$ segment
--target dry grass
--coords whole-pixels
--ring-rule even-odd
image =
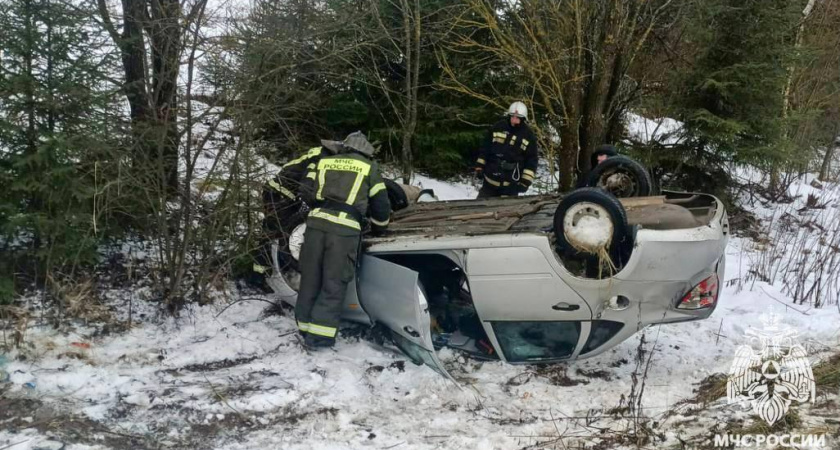
[[[702,380],[695,391],[696,395],[692,398],[692,402],[705,406],[718,400],[726,395],[728,375],[721,373],[717,373],[709,376]]]
[[[92,322],[109,322],[112,318],[110,310],[100,302],[97,296],[93,282],[89,279],[75,280],[70,279],[62,280],[52,277],[48,277],[48,286],[50,294],[55,298],[59,305],[65,316]]]
[[[14,347],[19,349],[24,340],[30,316],[27,311],[22,308],[10,305],[0,306],[0,323],[2,323],[2,342],[0,342],[0,346],[7,349]]]
[[[812,305],[818,308],[825,305],[836,305],[840,299],[840,229],[836,225],[840,219],[840,209],[827,207],[824,198],[837,198],[840,193],[840,185],[834,185],[818,195],[808,194],[804,207],[793,203],[779,206],[773,216],[765,225],[764,230],[753,246],[759,255],[750,266],[748,279],[762,281],[772,284],[779,282],[784,284],[784,293],[790,296],[795,303]]]
[[[782,419],[772,425],[768,425],[765,421],[757,416],[752,416],[749,424],[739,423],[733,423],[727,426],[727,432],[731,434],[750,435],[765,435],[777,433],[791,432],[802,427],[803,421],[797,409],[792,407]]]
[[[830,393],[836,394],[838,389],[840,389],[840,354],[837,354],[832,357],[817,364],[813,367],[813,371],[817,387],[818,390],[827,391]]]

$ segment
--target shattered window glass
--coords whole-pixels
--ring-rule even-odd
[[[529,321],[525,322],[492,322],[497,339],[508,361],[513,362],[520,362],[536,360],[547,360],[567,358],[571,356],[575,349],[579,339],[581,327],[580,322],[564,322]]]
[[[425,349],[419,345],[407,339],[396,332],[392,332],[393,339],[398,348],[406,354],[415,364],[419,365],[426,364],[441,375],[448,377],[448,376],[438,365],[436,360],[431,351]]]

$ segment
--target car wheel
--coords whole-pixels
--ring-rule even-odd
[[[404,209],[409,206],[409,201],[405,192],[397,182],[389,179],[383,179],[385,184],[392,211],[398,211]]]
[[[593,168],[587,178],[587,186],[602,188],[619,198],[649,196],[652,192],[652,181],[650,175],[642,165],[632,159],[622,156],[615,156],[607,159]]]
[[[617,198],[608,192],[599,188],[586,187],[571,192],[563,198],[554,214],[554,228],[558,253],[562,255],[578,255],[586,258],[603,257],[606,252],[613,266],[617,268],[623,264],[630,239],[628,231],[626,212]]]
[[[289,236],[289,251],[292,257],[295,261],[299,261],[300,257],[300,253],[303,243],[304,239],[304,235],[306,228],[306,224],[302,223],[294,228],[292,232]]]

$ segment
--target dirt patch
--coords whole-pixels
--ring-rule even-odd
[[[602,379],[606,381],[612,381],[612,374],[605,370],[594,369],[592,370],[578,369],[578,374],[589,378],[593,378]]]
[[[405,361],[400,360],[393,362],[387,366],[388,368],[395,369],[400,372],[405,372]],[[372,365],[366,369],[366,373],[370,374],[375,373],[380,373],[385,370],[385,366],[379,365]]]
[[[566,366],[549,365],[543,366],[536,366],[531,370],[519,374],[511,378],[505,383],[507,387],[514,386],[520,386],[525,384],[536,378],[541,378],[550,384],[557,386],[576,386],[582,384],[588,384],[589,380],[579,379],[573,379],[568,375]]]
[[[825,393],[830,393],[835,392],[840,386],[840,354],[838,354],[814,366],[813,371],[818,392]]]
[[[252,412],[242,413],[232,410],[223,414],[212,414],[212,420],[207,420],[208,412],[191,408],[180,404],[156,405],[148,409],[161,419],[148,424],[148,432],[142,435],[120,432],[118,427],[93,420],[85,416],[63,410],[34,398],[12,398],[2,397],[0,401],[0,421],[4,426],[4,430],[14,433],[29,429],[67,445],[77,444],[96,445],[118,450],[176,448],[211,448],[225,442],[241,441],[248,433],[273,427],[289,428],[314,415],[323,420],[333,420],[340,410],[334,408],[320,408],[304,412],[293,406],[289,406],[273,413],[263,412]],[[182,435],[174,438],[169,434],[173,425],[171,420],[173,412],[187,427],[182,429]],[[111,411],[109,420],[122,418],[121,423],[135,412],[133,408],[120,414]],[[154,436],[167,437],[159,441]]]
[[[721,398],[726,395],[726,389],[728,377],[726,374],[721,373],[717,373],[706,377],[699,384],[697,388],[692,391],[696,394],[694,398],[695,402],[704,405],[711,403]]]
[[[738,205],[732,205],[727,211],[730,228],[736,236],[749,238],[755,241],[760,241],[763,237],[762,229],[760,220],[751,212]]]
[[[160,444],[146,436],[138,436],[114,431],[103,425],[86,417],[59,410],[45,404],[39,400],[28,398],[0,398],[0,423],[4,424],[6,430],[14,433],[19,430],[33,429],[65,444],[77,444],[98,445],[113,449],[121,450],[155,448],[161,448]]]
[[[728,375],[721,373],[716,373],[704,378],[693,391],[695,395],[677,402],[666,414],[666,418],[678,414],[687,416],[696,414],[705,409],[709,404],[714,402],[726,395],[726,390]]]
[[[622,366],[628,364],[629,361],[627,359],[623,358],[620,359],[610,364],[610,367],[617,368]]]
[[[237,366],[247,364],[261,357],[262,356],[250,356],[252,357],[247,357],[232,359],[225,359],[218,361],[208,362],[210,363],[193,364],[187,365],[180,368],[164,370],[161,372],[173,374],[183,371],[196,372],[200,373],[203,372],[210,372]]]

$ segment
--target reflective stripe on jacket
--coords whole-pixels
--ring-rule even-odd
[[[291,200],[295,200],[298,196],[300,189],[301,182],[307,173],[316,167],[317,163],[321,158],[333,154],[328,150],[321,147],[313,147],[305,153],[297,158],[286,163],[282,167],[280,173],[267,183],[274,190]]]
[[[526,122],[514,127],[510,123],[510,119],[506,118],[492,126],[486,136],[476,161],[476,167],[483,169],[486,182],[494,186],[501,187],[521,184],[527,187],[534,181],[538,162],[538,148],[536,139]]]
[[[389,224],[391,210],[385,186],[380,174],[378,165],[357,152],[352,152],[328,156],[321,158],[314,170],[309,171],[304,178],[304,190],[302,194],[306,203],[318,206],[309,213],[307,225],[325,231],[346,235],[360,234],[364,226],[355,218],[368,216],[371,223],[376,226],[385,227]]]

